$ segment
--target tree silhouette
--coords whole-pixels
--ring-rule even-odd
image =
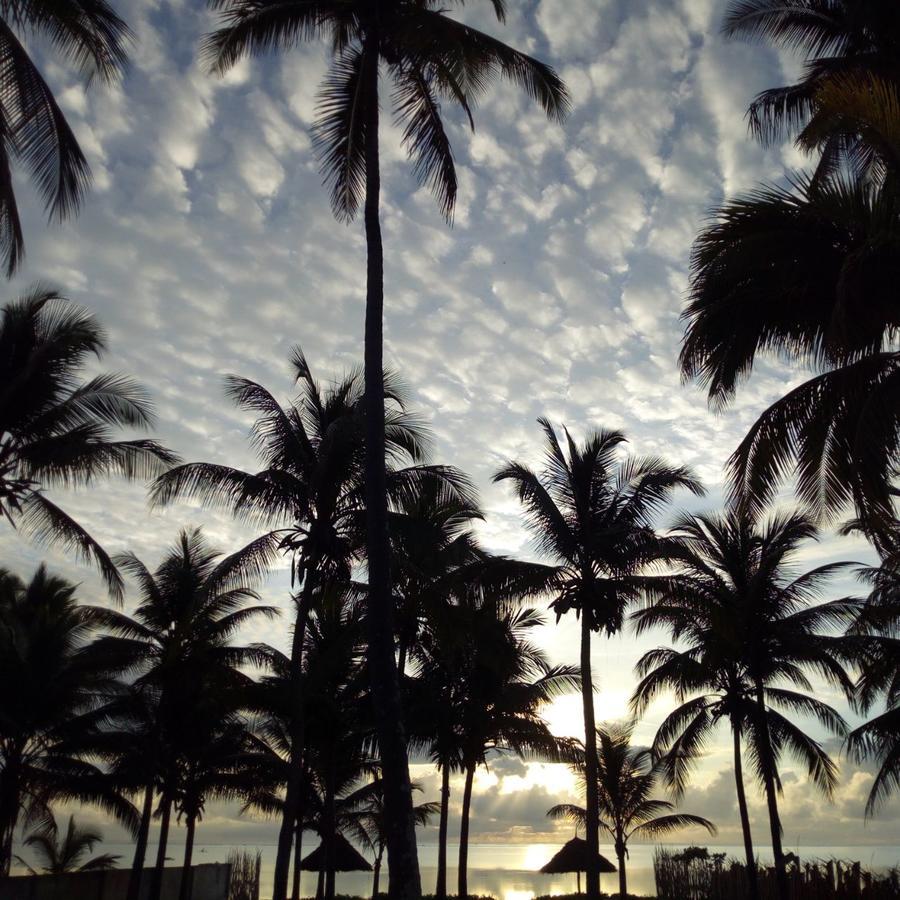
[[[599,896],[599,874],[595,868],[599,850],[599,815],[596,789],[598,769],[590,645],[592,632],[604,631],[609,636],[620,630],[627,606],[639,596],[643,584],[642,569],[661,555],[661,546],[651,526],[655,516],[678,486],[699,494],[703,490],[686,469],[673,467],[656,458],[619,458],[618,453],[626,438],[621,432],[601,430],[590,435],[581,447],[565,432],[567,452],[563,450],[550,422],[540,419],[546,442],[543,468],[538,474],[521,463],[509,463],[494,476],[495,481],[511,480],[525,509],[525,525],[534,536],[537,549],[556,564],[546,583],[554,597],[553,607],[558,617],[573,609],[581,620],[580,668],[585,737],[586,809],[586,840],[588,847],[587,895],[592,900]]]
[[[883,182],[891,172],[900,172],[900,159],[882,139],[886,129],[896,131],[900,83],[900,60],[896,50],[900,34],[900,12],[893,3],[882,0],[733,0],[726,14],[723,29],[728,36],[767,41],[776,46],[805,54],[802,77],[794,84],[764,90],[751,104],[748,115],[751,132],[764,143],[776,144],[791,136],[802,150],[819,153],[814,179],[816,183],[843,167],[860,178]]]
[[[224,557],[207,543],[200,529],[184,530],[153,572],[131,552],[118,556],[116,562],[137,581],[141,599],[131,617],[112,610],[99,611],[97,620],[107,634],[94,642],[95,651],[135,675],[135,686],[144,690],[145,707],[140,710],[138,734],[148,731],[148,758],[159,767],[154,780],[159,784],[161,825],[157,856],[149,897],[159,900],[172,809],[179,804],[187,816],[191,832],[202,805],[200,785],[213,768],[205,754],[224,756],[226,742],[235,754],[235,704],[228,699],[250,683],[238,667],[266,659],[254,648],[233,645],[231,640],[236,631],[258,616],[276,616],[278,609],[253,603],[258,598],[252,587],[262,573],[248,563],[243,551]],[[126,703],[126,716],[133,711]]]
[[[49,820],[49,804],[58,799],[98,805],[125,825],[137,829],[135,810],[97,766],[85,759],[90,736],[101,725],[103,699],[118,690],[113,675],[117,667],[90,645],[90,637],[104,610],[77,604],[74,586],[39,567],[28,584],[0,569],[0,802],[0,876],[8,875],[14,829],[21,816],[24,823]]]
[[[691,814],[674,812],[675,806],[669,801],[654,797],[665,768],[665,761],[655,758],[649,749],[632,747],[633,722],[616,725],[602,725],[597,729],[598,749],[598,792],[601,826],[612,838],[618,862],[620,897],[627,898],[626,862],[628,855],[628,842],[632,837],[657,838],[685,827],[698,826],[705,828],[714,836],[717,828],[705,818]],[[559,804],[548,810],[548,817],[573,820],[583,827],[586,823],[586,809],[572,804]],[[575,766],[584,779],[583,754]]]
[[[383,68],[393,84],[392,102],[416,176],[433,191],[444,216],[451,218],[458,185],[450,142],[442,122],[440,100],[461,106],[472,124],[472,108],[491,80],[501,76],[522,87],[552,118],[561,119],[569,102],[566,89],[552,68],[447,15],[439,0],[297,0],[276,3],[253,0],[214,0],[222,26],[207,39],[204,51],[214,70],[222,74],[242,58],[278,48],[293,49],[299,42],[325,39],[332,48],[332,63],[320,93],[314,139],[336,216],[349,221],[363,204],[367,250],[367,277],[365,334],[367,546],[370,614],[369,662],[375,701],[378,707],[379,742],[389,834],[388,843],[392,893],[398,897],[417,897],[421,894],[407,756],[393,643],[393,613],[385,472],[384,402],[382,393],[383,363],[384,264],[380,216],[380,73]],[[288,872],[283,864],[276,869],[274,900],[285,900]],[[499,21],[504,19],[506,0],[490,0]]]
[[[299,582],[291,652],[296,712],[289,717],[291,762],[276,856],[276,883],[286,888],[299,799],[304,732],[301,661],[308,618],[320,587],[331,581],[348,582],[352,565],[364,557],[365,470],[365,427],[362,378],[356,372],[325,388],[315,378],[300,348],[295,348],[290,359],[301,396],[284,408],[269,391],[255,382],[230,375],[226,390],[239,407],[257,415],[250,437],[264,468],[256,472],[245,472],[226,465],[196,462],[178,466],[157,480],[151,494],[154,503],[166,504],[178,497],[198,498],[209,506],[228,509],[235,517],[271,528],[243,550],[248,566],[262,571],[282,553],[291,560],[292,582]],[[423,465],[429,437],[420,419],[409,411],[405,389],[393,374],[385,376],[385,439],[390,464],[386,485],[393,501],[400,503],[434,481],[440,484],[441,495],[465,503],[470,489],[467,479],[449,467]]]
[[[780,897],[788,896],[777,796],[780,786],[777,761],[786,752],[804,763],[813,782],[829,797],[837,781],[837,768],[823,748],[778,709],[813,717],[832,734],[846,735],[846,724],[837,712],[815,696],[807,673],[816,673],[852,696],[854,686],[843,665],[854,656],[854,646],[829,629],[852,622],[860,605],[852,597],[815,604],[829,578],[847,565],[837,562],[799,573],[794,562],[803,542],[817,535],[812,523],[800,515],[777,515],[760,524],[744,508],[719,516],[695,516],[682,519],[672,531],[666,555],[678,573],[649,581],[645,590],[652,605],[634,614],[640,631],[659,626],[668,628],[675,640],[687,643],[683,653],[664,648],[645,655],[638,667],[646,676],[635,692],[639,709],[668,686],[683,703],[662,724],[655,744],[669,751],[669,774],[677,789],[683,788],[690,767],[720,715],[729,715],[735,742],[736,775],[741,792],[739,741],[746,730],[754,770],[765,789]],[[741,810],[747,834],[746,813]]]
[[[91,486],[98,478],[112,474],[141,479],[155,476],[176,460],[176,456],[153,440],[113,440],[115,429],[148,427],[153,423],[152,406],[143,388],[122,375],[102,374],[80,382],[80,374],[90,356],[101,357],[106,347],[105,333],[88,311],[39,285],[28,294],[4,306],[0,323],[0,515],[40,542],[58,545],[96,563],[114,598],[121,599],[123,581],[107,554],[85,529],[45,496],[47,487]]]
[[[867,817],[875,814],[892,792],[900,788],[900,671],[900,530],[895,526],[893,538],[879,566],[866,568],[861,574],[871,587],[871,592],[850,634],[864,639],[864,648],[860,655],[861,671],[858,687],[858,703],[863,710],[869,710],[876,700],[882,699],[886,709],[848,735],[848,749],[850,756],[858,762],[872,758],[879,766],[865,806]]]
[[[63,0],[51,3],[28,0],[7,0],[0,8],[0,58],[2,62],[3,139],[0,143],[0,250],[8,278],[14,274],[25,254],[24,239],[14,187],[13,168],[20,164],[37,187],[49,218],[61,221],[77,213],[90,179],[89,165],[67,120],[26,46],[35,36],[46,39],[63,60],[75,65],[88,83],[95,78],[112,83],[121,73],[126,61],[126,48],[131,36],[127,25],[104,0]]]
[[[55,818],[51,815],[43,824],[28,834],[23,841],[24,845],[33,849],[40,859],[41,871],[47,874],[58,875],[74,872],[87,872],[113,868],[121,856],[106,853],[84,860],[85,856],[91,853],[95,845],[102,842],[103,836],[99,830],[88,828],[81,828],[76,825],[74,815],[69,817],[65,834],[60,836]],[[37,875],[37,871],[20,856],[15,856],[16,860],[27,868],[30,874]]]
[[[893,295],[900,238],[897,213],[900,195],[839,178],[815,187],[802,177],[790,188],[765,188],[724,204],[696,241],[692,257],[691,298],[683,316],[687,323],[680,359],[683,376],[701,382],[715,408],[725,408],[761,354],[777,353],[818,372],[764,411],[727,463],[731,498],[761,512],[787,478],[795,475],[797,496],[816,516],[829,517],[852,502],[874,539],[893,521],[892,486],[900,451],[900,356],[895,345],[900,321]]]

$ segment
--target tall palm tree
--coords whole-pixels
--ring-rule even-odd
[[[108,555],[87,531],[46,496],[48,487],[90,485],[100,477],[115,474],[142,479],[154,476],[176,460],[174,455],[153,440],[113,440],[117,428],[147,428],[153,423],[152,406],[144,390],[131,379],[115,374],[102,374],[81,382],[81,373],[90,356],[101,357],[107,346],[105,333],[90,313],[47,287],[39,287],[3,307],[0,323],[0,515],[40,542],[57,544],[95,562],[115,599],[121,599],[122,580]],[[0,35],[8,8],[16,9],[20,4],[12,3],[0,10]],[[50,18],[59,14],[59,6],[45,12]],[[29,17],[38,5],[25,4]]]
[[[674,691],[679,704],[660,724],[651,749],[665,761],[664,776],[677,799],[684,795],[693,763],[698,759],[720,723],[725,722],[731,728],[737,801],[745,852],[749,900],[759,900],[758,878],[744,782],[742,752],[743,739],[757,737],[755,706],[752,689],[743,666],[731,657],[728,640],[719,641],[710,621],[720,615],[710,609],[710,617],[697,626],[696,646],[683,650],[661,647],[643,654],[636,667],[641,680],[635,690],[631,704],[635,715],[641,715],[655,698],[667,690]],[[650,627],[639,611],[636,630],[639,634]]]
[[[708,515],[683,518],[672,531],[666,553],[677,573],[649,581],[645,589],[650,605],[635,614],[639,632],[660,626],[668,628],[674,639],[687,645],[683,651],[661,648],[644,656],[638,667],[644,678],[634,693],[636,708],[642,709],[663,690],[673,689],[682,703],[660,726],[655,748],[669,752],[669,776],[679,790],[715,724],[726,715],[733,731],[736,778],[750,872],[754,866],[741,774],[740,741],[746,735],[756,772],[765,789],[780,897],[786,898],[787,885],[777,795],[780,789],[778,761],[785,752],[802,761],[815,784],[829,797],[836,783],[838,769],[821,746],[778,710],[814,717],[831,734],[846,735],[846,724],[834,709],[815,697],[807,674],[816,673],[852,696],[854,686],[844,667],[853,655],[854,646],[832,630],[854,620],[860,605],[853,597],[816,603],[829,579],[848,564],[833,563],[798,573],[795,559],[804,542],[816,536],[816,528],[800,514],[778,515],[761,524],[743,507],[719,516]]]
[[[612,839],[618,862],[620,897],[627,898],[626,862],[628,855],[628,843],[631,838],[655,838],[686,827],[697,826],[705,828],[713,836],[717,828],[708,820],[697,815],[676,812],[672,802],[654,797],[662,779],[665,763],[654,756],[650,750],[631,746],[633,723],[602,725],[597,728],[599,766],[598,773],[598,789],[601,823]],[[586,822],[586,810],[578,805],[560,804],[548,810],[548,817],[573,820],[583,827]],[[584,778],[583,756],[575,766]]]
[[[74,585],[49,574],[42,565],[27,584],[8,572],[0,569],[0,877],[9,874],[13,836],[17,823],[47,819],[48,805],[56,799],[73,800],[97,805],[129,827],[136,827],[135,809],[87,756],[90,736],[102,722],[101,702],[118,689],[113,674],[117,668],[90,644],[90,638],[104,610],[77,604]]]
[[[302,689],[302,655],[308,619],[319,587],[331,581],[348,582],[352,565],[364,556],[362,519],[364,513],[365,428],[362,380],[357,372],[324,389],[315,378],[300,348],[293,350],[291,362],[301,395],[285,408],[262,385],[233,375],[226,380],[227,392],[239,407],[258,415],[250,435],[263,467],[259,472],[247,472],[215,463],[191,463],[176,467],[159,478],[151,491],[154,503],[166,504],[178,497],[196,498],[211,506],[228,509],[234,516],[270,528],[243,551],[246,559],[265,569],[280,553],[288,556],[297,593],[291,652],[295,713],[289,717],[291,762],[277,848],[274,883],[276,897],[285,897],[300,791],[304,729]],[[386,446],[391,464],[387,477],[391,497],[400,500],[431,480],[441,482],[444,490],[463,499],[468,496],[468,482],[451,468],[422,465],[429,438],[419,419],[408,411],[407,394],[395,375],[386,375],[384,391],[389,403],[385,413]]]
[[[107,853],[84,859],[103,838],[102,833],[96,829],[77,827],[74,815],[70,816],[65,834],[60,838],[55,818],[51,815],[42,825],[28,834],[23,841],[24,845],[31,848],[39,856],[41,871],[46,874],[59,875],[74,872],[87,872],[114,868],[120,856]],[[30,874],[37,875],[38,871],[20,856],[16,856],[16,861],[26,867]]]
[[[751,132],[765,143],[775,143],[792,136],[801,149],[820,152],[815,179],[826,178],[842,165],[861,177],[883,180],[889,171],[900,172],[900,158],[887,152],[880,135],[891,116],[896,122],[900,85],[900,12],[891,0],[733,0],[725,16],[724,30],[728,36],[764,41],[805,55],[802,77],[794,84],[768,89],[757,96],[748,110]],[[872,125],[878,122],[883,126],[873,130]]]
[[[35,183],[50,219],[61,221],[77,213],[90,180],[90,169],[73,131],[25,44],[35,36],[44,37],[65,61],[75,65],[88,83],[95,78],[108,83],[117,80],[126,62],[126,49],[131,36],[127,25],[104,0],[66,0],[56,3],[37,3],[26,0],[7,0],[0,8],[0,55],[4,63],[0,84],[3,94],[3,139],[0,149],[0,248],[7,277],[11,277],[25,256],[24,239],[13,182],[13,167],[20,164]]]
[[[581,620],[580,668],[585,737],[585,752],[588,865],[586,887],[589,900],[599,897],[599,874],[595,867],[599,849],[599,815],[596,785],[598,768],[591,659],[591,633],[602,631],[610,636],[620,630],[627,606],[638,597],[644,580],[640,571],[660,555],[661,546],[652,528],[654,519],[676,488],[684,487],[699,495],[702,488],[686,469],[668,465],[658,458],[619,458],[618,454],[626,439],[622,432],[602,430],[592,433],[580,447],[565,431],[567,453],[563,449],[550,422],[540,419],[546,440],[543,469],[538,473],[520,463],[510,462],[493,477],[495,481],[511,480],[525,511],[526,528],[533,534],[538,551],[552,559],[555,567],[547,581],[558,617],[573,609]]]
[[[871,593],[850,633],[863,637],[865,644],[861,657],[861,675],[859,681],[858,703],[863,710],[868,710],[880,698],[886,709],[848,735],[848,751],[856,761],[871,759],[879,766],[867,800],[866,816],[874,815],[893,792],[900,789],[900,664],[900,525],[894,524],[893,539],[879,566],[866,569],[861,573],[871,587]]]
[[[851,503],[875,539],[893,519],[893,487],[900,461],[900,318],[894,298],[900,231],[900,195],[841,177],[816,185],[801,177],[790,188],[767,187],[724,204],[693,247],[690,301],[683,315],[687,323],[680,359],[683,376],[705,385],[711,404],[724,409],[761,354],[780,354],[816,373],[764,411],[729,460],[730,495],[760,512],[787,478],[795,475],[797,495],[817,516],[828,517]]]
[[[159,896],[172,811],[180,799],[192,826],[201,800],[184,805],[185,770],[199,765],[205,745],[226,730],[234,709],[220,706],[220,696],[246,688],[250,680],[238,667],[265,659],[255,648],[234,645],[231,639],[238,630],[258,616],[277,616],[277,609],[253,603],[258,598],[252,587],[262,574],[243,551],[222,558],[219,552],[208,545],[200,529],[184,530],[153,572],[131,552],[115,558],[119,566],[136,580],[141,594],[138,605],[131,616],[107,609],[97,619],[107,633],[95,641],[96,650],[134,675],[134,686],[143,692],[138,734],[147,731],[147,761],[159,767],[154,779],[159,784],[161,827],[157,857],[150,897]],[[133,711],[126,704],[125,717]],[[150,812],[145,803],[144,816]]]
[[[336,216],[350,221],[363,203],[367,251],[367,276],[365,332],[366,436],[366,501],[371,615],[369,619],[369,664],[379,715],[379,741],[390,830],[388,855],[393,893],[402,897],[420,895],[410,784],[394,652],[385,474],[384,402],[382,397],[384,284],[383,248],[380,221],[380,72],[384,69],[394,86],[392,101],[417,178],[431,189],[448,221],[456,203],[457,181],[451,146],[441,119],[441,99],[461,107],[473,125],[472,108],[493,77],[501,76],[522,87],[553,119],[561,119],[568,105],[568,92],[552,68],[447,15],[441,0],[290,0],[284,4],[253,0],[212,0],[220,12],[221,27],[208,38],[205,51],[214,71],[224,73],[242,58],[280,48],[292,49],[302,41],[324,39],[332,47],[332,63],[321,90],[314,138]],[[504,19],[506,0],[489,0],[500,22]],[[287,879],[277,878],[274,900],[284,900]]]

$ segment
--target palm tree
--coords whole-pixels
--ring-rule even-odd
[[[78,379],[90,355],[100,358],[107,347],[105,333],[88,311],[59,296],[55,291],[40,286],[4,307],[0,324],[0,515],[42,543],[55,543],[97,564],[114,598],[121,599],[122,580],[106,552],[83,527],[46,497],[47,487],[90,485],[99,477],[114,474],[141,479],[156,475],[175,460],[174,455],[153,440],[113,440],[115,428],[148,428],[153,422],[152,407],[144,390],[128,377],[105,373],[82,382]]]
[[[617,458],[625,437],[621,432],[602,430],[592,433],[581,447],[565,431],[568,453],[563,450],[550,422],[540,419],[546,440],[543,470],[537,473],[521,463],[511,462],[494,476],[494,481],[511,480],[525,509],[526,526],[534,536],[538,550],[553,560],[555,567],[547,583],[554,596],[553,605],[558,617],[573,609],[581,620],[581,683],[585,736],[585,751],[588,866],[586,885],[589,900],[599,897],[599,874],[595,867],[599,849],[599,814],[596,788],[598,768],[591,659],[591,632],[599,631],[612,635],[621,629],[626,607],[638,597],[643,580],[639,572],[660,554],[660,546],[651,524],[676,487],[685,487],[698,495],[703,489],[685,468],[672,467],[655,458]]]
[[[672,812],[676,807],[669,801],[654,797],[665,767],[664,761],[655,757],[649,749],[632,747],[633,722],[616,725],[602,725],[597,728],[598,748],[598,794],[600,807],[601,825],[609,834],[613,842],[618,862],[620,897],[627,897],[626,860],[628,856],[628,843],[631,838],[656,838],[685,827],[698,826],[705,828],[713,836],[717,828],[705,818],[692,814]],[[586,810],[570,803],[553,806],[547,813],[551,818],[565,818],[576,822],[583,827],[586,823]],[[583,759],[576,764],[580,776],[585,777]]]
[[[867,800],[866,817],[874,815],[892,792],[900,788],[900,660],[900,526],[894,525],[892,541],[879,566],[865,569],[861,574],[871,586],[871,592],[851,633],[863,637],[865,645],[860,655],[862,672],[859,680],[858,703],[863,710],[868,710],[879,699],[883,699],[885,710],[850,733],[847,743],[850,756],[857,761],[873,759],[879,766]]]
[[[248,723],[240,715],[240,697],[228,697],[229,689],[215,683],[216,679],[207,679],[202,699],[215,698],[201,711],[200,722],[194,720],[189,734],[184,734],[180,749],[180,783],[176,799],[176,805],[179,815],[185,817],[186,835],[179,900],[191,900],[193,875],[191,869],[196,826],[202,818],[207,801],[213,799],[223,801],[249,798],[265,779],[271,750],[253,735]]]
[[[820,151],[815,179],[826,178],[842,165],[861,177],[883,181],[889,170],[900,173],[900,158],[887,150],[882,138],[885,126],[894,131],[900,94],[900,58],[896,49],[900,38],[900,15],[895,4],[881,0],[732,0],[723,28],[727,36],[766,40],[777,46],[805,54],[803,74],[797,83],[765,90],[751,104],[748,115],[752,133],[765,143],[776,143],[793,136],[798,146],[807,152]]]
[[[242,550],[221,559],[219,552],[209,546],[199,529],[184,530],[153,572],[131,552],[115,558],[119,566],[137,581],[141,598],[131,617],[108,609],[97,617],[107,634],[94,642],[98,652],[133,673],[144,704],[138,715],[138,734],[147,733],[147,763],[158,767],[154,780],[159,785],[161,826],[158,851],[150,897],[159,897],[172,809],[180,801],[191,829],[203,799],[184,802],[185,774],[193,766],[202,767],[202,753],[213,750],[216,740],[234,737],[226,727],[235,708],[221,705],[221,697],[246,688],[251,680],[238,669],[244,664],[262,661],[266,658],[254,648],[233,645],[230,640],[239,629],[258,616],[277,616],[277,609],[253,603],[258,598],[252,587],[262,574]],[[149,808],[145,803],[142,832],[149,826]],[[132,714],[130,705],[125,706],[126,717]],[[128,748],[133,749],[133,738],[127,739]],[[141,878],[136,866],[133,877]]]
[[[720,723],[725,721],[731,729],[737,799],[745,852],[750,900],[759,900],[758,878],[743,775],[742,744],[744,737],[756,738],[755,703],[751,686],[741,664],[730,657],[728,641],[719,641],[710,621],[717,612],[697,624],[697,645],[685,651],[661,647],[644,654],[637,664],[637,671],[641,678],[632,698],[632,711],[641,716],[653,700],[667,690],[673,690],[680,704],[659,725],[652,749],[665,763],[663,774],[677,799],[684,795],[693,764],[698,759]],[[637,630],[639,634],[651,627],[641,613],[637,612]]]
[[[508,598],[488,596],[447,608],[443,613],[444,623],[435,630],[447,638],[441,653],[422,660],[425,684],[435,683],[434,667],[447,666],[447,679],[457,683],[452,697],[458,702],[454,710],[458,765],[465,774],[459,844],[458,897],[468,897],[467,871],[469,826],[474,776],[479,766],[488,767],[490,755],[507,752],[521,756],[530,755],[553,760],[559,757],[559,742],[551,733],[541,714],[544,704],[578,687],[579,670],[569,666],[551,666],[545,653],[529,641],[530,633],[544,622],[543,617],[532,608],[513,608]],[[446,773],[455,762],[452,757],[441,762]]]
[[[386,844],[387,824],[385,818],[383,784],[377,776],[373,781],[367,783],[345,798],[344,805],[348,810],[344,815],[346,829],[374,854],[372,900],[378,900],[380,876]],[[439,810],[440,804],[436,802],[427,802],[414,806],[414,814],[417,826],[426,826]],[[420,792],[423,788],[416,782],[412,782],[413,792]]]
[[[41,871],[47,874],[58,875],[74,872],[87,872],[114,868],[120,856],[106,853],[84,860],[85,856],[91,853],[95,845],[103,841],[102,833],[98,829],[81,828],[76,825],[74,815],[70,816],[65,835],[60,838],[56,821],[51,814],[43,824],[25,837],[24,845],[33,848],[41,861]],[[29,863],[17,855],[15,859],[33,875],[39,874]]]
[[[67,62],[74,63],[89,84],[95,77],[107,83],[117,80],[126,62],[126,48],[131,36],[127,25],[104,0],[65,0],[61,3],[35,3],[24,0],[8,0],[0,9],[0,42],[4,73],[2,78],[4,134],[0,156],[0,249],[8,278],[12,276],[25,256],[24,240],[13,181],[13,165],[20,164],[38,188],[49,219],[61,221],[77,213],[90,179],[89,165],[65,116],[25,45],[36,36],[46,39]]]
[[[635,613],[639,633],[658,626],[667,627],[675,640],[687,644],[683,651],[663,647],[644,656],[638,666],[643,679],[635,691],[635,709],[642,710],[665,689],[673,689],[681,705],[662,722],[654,748],[668,753],[667,775],[680,793],[694,762],[718,721],[726,717],[733,732],[736,780],[749,872],[755,871],[743,786],[740,747],[745,736],[766,796],[780,897],[786,897],[786,876],[777,795],[780,788],[778,761],[785,752],[804,762],[814,783],[829,797],[837,781],[837,768],[822,747],[778,709],[813,717],[829,732],[843,736],[847,727],[838,712],[814,696],[807,673],[817,673],[852,696],[854,686],[843,665],[854,654],[854,646],[828,630],[848,624],[858,614],[859,602],[852,598],[815,603],[829,578],[848,564],[832,563],[798,574],[794,560],[804,541],[816,537],[814,525],[800,514],[775,516],[760,525],[744,507],[719,516],[684,517],[672,530],[666,554],[677,573],[647,582],[648,607]]]
[[[380,70],[385,68],[394,86],[392,98],[406,147],[420,182],[431,188],[446,219],[451,219],[456,197],[457,181],[451,146],[441,120],[440,99],[460,106],[474,125],[471,109],[492,78],[501,76],[522,87],[554,119],[562,119],[568,105],[568,92],[552,68],[447,15],[439,0],[291,0],[285,3],[260,3],[255,0],[213,0],[220,12],[221,27],[208,38],[205,51],[214,71],[222,74],[243,58],[278,48],[294,48],[300,41],[324,39],[332,46],[333,63],[322,87],[314,138],[336,215],[350,221],[363,203],[367,250],[365,349],[366,419],[366,503],[371,615],[369,619],[369,661],[375,700],[379,708],[379,742],[389,823],[389,864],[397,897],[420,895],[410,783],[394,653],[385,460],[384,404],[381,390],[383,375],[383,249],[380,222],[380,162],[379,158]],[[276,878],[274,900],[284,900],[287,876]],[[499,21],[504,19],[506,0],[490,0]]]
[[[900,245],[899,195],[840,177],[816,185],[800,177],[790,188],[763,188],[719,208],[715,220],[698,238],[693,249],[690,303],[683,314],[687,324],[680,359],[683,376],[705,385],[711,404],[724,409],[761,354],[780,354],[817,373],[764,411],[729,460],[730,497],[761,511],[788,477],[795,476],[798,497],[820,518],[835,514],[851,501],[870,536],[877,536],[893,518],[892,484],[900,457],[900,348],[897,343],[900,322],[893,296],[897,250]]]
[[[73,800],[97,805],[129,827],[136,827],[136,813],[99,768],[86,759],[90,736],[102,722],[102,700],[115,692],[114,666],[88,642],[104,611],[96,607],[78,606],[73,585],[48,573],[42,565],[27,584],[5,570],[0,570],[0,786],[0,876],[8,875],[14,830],[23,815],[25,824],[47,818],[49,804],[56,799]]]
[[[277,850],[274,883],[277,897],[285,895],[299,800],[304,736],[301,662],[307,624],[319,587],[331,581],[348,582],[352,565],[364,556],[361,519],[364,514],[364,432],[363,385],[357,372],[324,389],[315,378],[301,350],[297,347],[290,358],[301,395],[285,409],[261,384],[232,376],[226,380],[228,394],[240,407],[258,415],[250,436],[264,468],[252,473],[213,463],[191,463],[176,467],[158,479],[152,490],[153,503],[166,504],[179,497],[196,498],[211,506],[230,510],[234,516],[271,528],[242,551],[249,563],[256,559],[258,568],[265,568],[281,553],[291,559],[292,582],[298,586],[291,652],[295,713],[291,715],[290,766]],[[418,418],[409,412],[406,393],[396,376],[386,375],[384,392],[390,402],[385,415],[386,444],[391,464],[387,485],[393,499],[401,500],[432,479],[441,483],[444,490],[464,500],[468,495],[468,481],[447,467],[421,465],[428,443],[427,433]]]

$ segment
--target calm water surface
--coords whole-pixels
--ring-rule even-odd
[[[515,844],[472,844],[469,851],[469,892],[475,894],[487,894],[502,900],[530,900],[537,895],[571,893],[575,891],[575,875],[549,876],[536,871],[559,849],[559,844]],[[800,855],[805,860],[838,858],[859,861],[867,868],[880,869],[900,864],[900,849],[889,846],[825,846],[801,848]],[[644,844],[632,846],[627,866],[629,889],[633,893],[650,895],[654,893],[652,862],[655,845]],[[367,897],[372,893],[372,873],[337,873],[336,892]],[[423,890],[427,893],[433,892],[436,875],[437,845],[424,843],[419,845]],[[275,856],[275,846],[247,846],[240,849],[262,852],[261,898],[270,896]],[[233,846],[198,844],[195,848],[195,863],[224,862]],[[121,866],[129,864],[132,851],[131,846],[105,843],[104,851],[122,854]],[[301,884],[304,897],[315,896],[316,878],[315,873],[303,873]],[[710,852],[722,852],[739,859],[744,851],[740,845],[709,845]],[[618,891],[618,875],[601,875],[601,890],[611,893]],[[455,893],[457,871],[452,865],[448,872],[448,888]],[[762,862],[771,861],[770,848],[760,847],[757,851]],[[177,865],[180,857],[180,845],[173,843],[171,865]],[[449,844],[448,859],[454,860],[459,848],[454,844]],[[605,847],[601,851],[615,863],[611,848]],[[148,861],[154,858],[155,848],[151,843],[147,856]],[[381,891],[386,889],[386,873],[382,874]],[[311,839],[303,855],[314,847]]]

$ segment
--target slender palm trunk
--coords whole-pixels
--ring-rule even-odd
[[[368,660],[384,789],[385,819],[391,900],[420,900],[421,888],[406,740],[403,723],[394,645],[385,462],[385,409],[383,385],[383,249],[379,214],[380,200],[378,80],[379,42],[376,2],[374,20],[368,24],[364,50],[363,79],[367,87],[365,154],[366,166],[365,230],[367,246],[367,281],[364,354],[366,433],[366,458],[365,462],[368,580]]]
[[[372,894],[372,900],[377,900],[380,888],[379,889],[380,876],[384,850],[384,846],[382,843],[379,847],[374,864],[374,868]]]
[[[302,851],[302,838],[303,832],[302,817],[299,817],[295,828],[294,845],[294,854],[292,892],[292,900],[300,900],[300,890]]]
[[[616,839],[616,851],[618,866],[619,893],[622,900],[627,897],[627,882],[626,859],[626,847],[624,841]]]
[[[179,900],[190,900],[192,893],[193,874],[192,871],[192,860],[196,823],[196,817],[191,813],[186,820],[187,829],[185,845],[180,889],[179,896]]]
[[[591,666],[591,639],[590,618],[584,609],[581,614],[581,645],[580,650],[581,682],[585,736],[584,748],[585,754],[585,776],[586,810],[585,835],[587,855],[586,884],[586,893],[588,900],[599,900],[599,876],[598,865],[599,843],[598,757],[597,753],[592,671]]]
[[[467,765],[466,769],[459,842],[458,883],[458,900],[464,900],[468,897],[467,874],[468,845],[469,835],[469,824],[474,776],[476,767],[474,763]]]
[[[757,681],[756,688],[756,698],[761,748],[763,776],[769,816],[774,860],[779,900],[789,900],[789,889],[786,867],[782,845],[782,831],[777,801],[776,767],[768,724],[763,686]]]
[[[20,788],[19,784],[22,761],[22,749],[14,745],[7,751],[5,768],[0,772],[0,877],[8,877],[11,864],[13,838],[18,816],[20,797]]]
[[[336,822],[335,813],[335,792],[336,776],[334,762],[334,753],[331,753],[326,778],[324,804],[324,835],[323,839],[324,851],[325,881],[325,900],[334,900],[335,892],[335,861],[334,857],[335,849]]]
[[[172,799],[164,792],[162,803],[162,814],[157,855],[155,865],[152,876],[149,900],[160,900],[168,837],[172,805]]]
[[[291,741],[291,750],[283,813],[278,836],[273,884],[273,900],[286,900],[292,845],[294,841],[294,830],[301,798],[302,765],[305,735],[302,694],[302,652],[306,629],[315,591],[318,561],[313,559],[308,561],[305,567],[303,588],[297,607],[291,653],[291,688],[294,706],[290,729]]]
[[[152,805],[154,793],[152,781],[145,789],[141,817],[131,872],[130,874],[126,900],[138,900],[143,872],[149,833],[149,829],[152,815]]]
[[[748,883],[748,894],[749,900],[758,900],[759,896],[758,877],[756,866],[742,769],[741,746],[742,732],[740,722],[733,720],[732,725],[734,749],[734,768],[738,805],[745,849]]]
[[[447,846],[449,811],[450,787],[450,761],[445,759],[442,763],[442,775],[440,808],[438,857],[437,878],[435,892],[436,900],[446,900],[447,892]]]
[[[321,900],[324,896],[325,874],[324,870],[320,870],[318,873],[317,879],[316,900]]]

